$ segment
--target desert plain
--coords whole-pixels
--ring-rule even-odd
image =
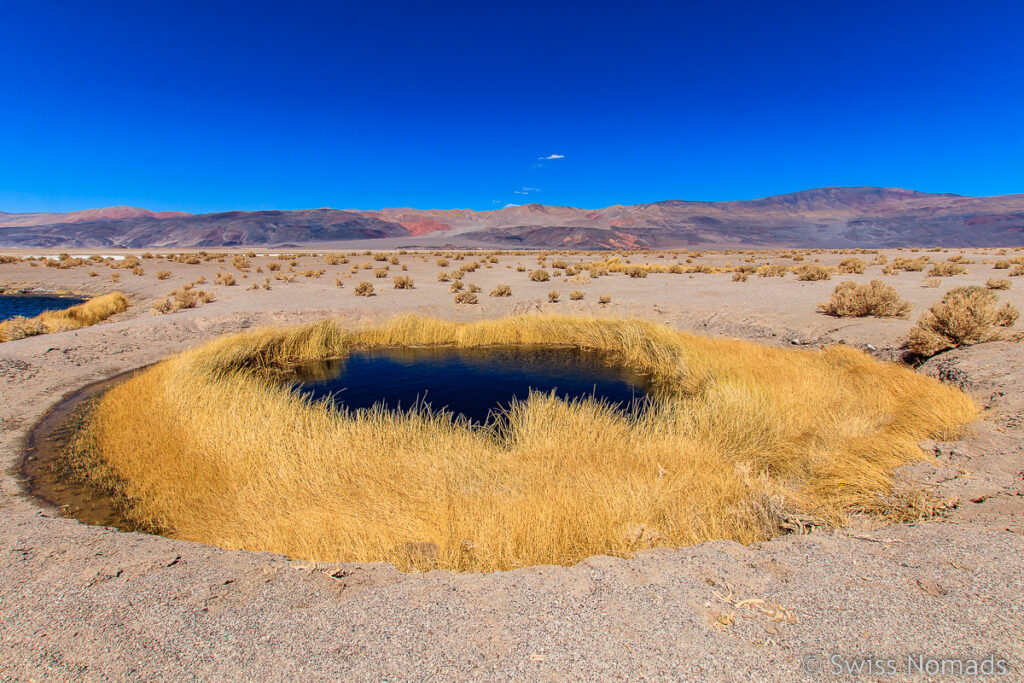
[[[747,546],[724,540],[680,548],[650,548],[629,558],[591,557],[573,566],[538,566],[495,573],[401,572],[391,565],[330,563],[222,548],[87,525],[30,495],[22,469],[31,430],[59,401],[91,384],[142,367],[219,335],[253,328],[335,318],[353,326],[409,313],[460,321],[547,312],[637,318],[696,333],[812,351],[831,344],[849,344],[888,362],[904,359],[903,343],[918,317],[952,288],[1008,278],[1011,287],[994,291],[999,300],[1024,309],[1024,280],[996,267],[996,261],[1021,257],[1024,251],[987,249],[845,251],[817,250],[594,252],[352,249],[332,252],[300,247],[293,250],[214,250],[170,260],[159,252],[73,250],[58,268],[56,251],[22,249],[0,264],[0,286],[6,292],[125,293],[129,308],[96,326],[4,342],[0,353],[0,680],[212,679],[477,680],[823,680],[850,672],[832,669],[878,656],[900,662],[898,678],[913,679],[907,658],[960,660],[993,656],[1011,662],[1006,681],[1024,677],[1024,421],[1024,353],[1013,337],[947,351],[920,363],[916,370],[961,387],[984,409],[962,440],[921,444],[931,457],[897,471],[893,487],[926,490],[933,509],[908,522],[857,515],[842,529],[799,525],[791,533]],[[914,307],[906,318],[838,318],[817,311],[839,282],[882,280]],[[799,280],[794,273],[734,281],[736,266],[817,265],[833,270],[827,280]],[[884,274],[880,256],[962,263],[966,272],[936,278],[925,269]],[[479,288],[476,303],[455,303],[451,273],[466,263],[479,264],[460,279]],[[163,302],[185,287],[213,295],[208,302],[177,310]],[[570,266],[613,258],[627,270],[592,277]],[[646,265],[680,268],[631,277],[626,267]],[[863,259],[865,272],[836,273],[840,261]],[[374,285],[372,297],[355,293],[363,281]],[[501,284],[511,289],[508,296],[489,296]],[[396,288],[396,278],[411,278],[411,288]],[[530,279],[540,269],[550,278]]]

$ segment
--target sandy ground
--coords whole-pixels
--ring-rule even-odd
[[[64,396],[96,381],[149,363],[214,336],[267,323],[293,323],[333,315],[354,322],[410,311],[454,319],[491,317],[536,310],[635,316],[702,333],[790,345],[846,341],[890,358],[919,313],[951,287],[1007,275],[992,268],[995,253],[967,251],[970,271],[927,288],[923,272],[886,277],[915,308],[910,320],[836,319],[814,312],[840,279],[881,279],[880,268],[823,282],[799,282],[791,276],[733,283],[729,274],[611,276],[580,285],[558,278],[536,284],[514,266],[536,267],[536,256],[507,256],[463,278],[482,287],[479,305],[455,305],[433,257],[399,256],[416,288],[400,291],[364,270],[349,278],[349,267],[372,259],[362,255],[331,267],[315,257],[300,258],[293,283],[272,280],[270,291],[245,289],[273,272],[240,274],[227,262],[190,265],[143,259],[144,275],[92,265],[62,270],[26,264],[0,264],[0,286],[99,294],[120,289],[133,299],[129,311],[93,328],[4,343],[0,353],[0,680],[255,679],[705,680],[827,680],[868,658],[884,659],[889,680],[943,680],[943,676],[915,676],[908,661],[999,657],[1010,662],[1004,681],[1024,678],[1024,417],[1024,346],[1007,342],[985,344],[937,356],[921,370],[960,385],[986,407],[985,417],[962,442],[924,444],[937,458],[903,470],[899,477],[959,503],[943,520],[885,527],[860,519],[849,529],[793,535],[746,547],[725,540],[688,548],[645,551],[631,560],[593,557],[573,567],[540,567],[483,575],[439,572],[405,576],[388,565],[313,564],[83,525],[27,496],[17,473],[29,429]],[[149,306],[169,291],[203,276],[217,300],[194,309],[153,316]],[[1024,311],[1024,282],[1016,277],[1010,290],[997,293]],[[373,281],[379,294],[369,298],[353,296],[356,283]],[[238,286],[212,284],[219,269],[236,273]],[[700,263],[742,263],[744,256],[703,256]],[[497,283],[513,287],[508,299],[486,296]],[[265,269],[276,258],[256,257],[252,265]],[[547,303],[547,291],[560,290],[562,302]],[[587,293],[582,301],[567,301],[573,288]],[[322,268],[324,276],[307,279],[301,271]],[[833,265],[840,255],[811,255]]]

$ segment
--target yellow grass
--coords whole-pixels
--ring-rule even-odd
[[[461,324],[409,315],[376,327],[348,329],[331,320],[291,329],[267,329],[223,338],[168,359],[109,391],[97,405],[72,450],[93,481],[120,486],[130,517],[172,536],[226,547],[268,551],[323,561],[389,561],[404,569],[500,570],[545,563],[571,564],[595,553],[628,556],[642,547],[687,545],[722,537],[748,543],[777,535],[791,514],[814,515],[839,525],[851,511],[881,510],[893,467],[924,456],[916,443],[925,438],[949,438],[974,417],[977,408],[965,394],[900,366],[880,363],[852,348],[838,346],[816,351],[777,349],[739,341],[704,338],[643,321],[534,315]],[[355,349],[412,345],[488,346],[556,343],[602,353],[600,357],[650,374],[661,395],[650,410],[631,417],[590,400],[570,402],[538,393],[514,407],[498,426],[486,428],[427,413],[346,412],[295,397],[273,375],[290,364],[343,356]]]
[[[20,316],[0,322],[0,342],[6,342],[30,336],[76,329],[93,325],[127,309],[129,301],[120,291],[92,298],[80,304],[59,311],[47,311],[28,319]]]

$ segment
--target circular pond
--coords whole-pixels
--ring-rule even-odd
[[[293,376],[295,391],[313,400],[329,400],[339,407],[354,410],[380,405],[399,411],[424,406],[433,411],[443,411],[479,423],[490,421],[516,401],[526,400],[531,392],[551,394],[566,400],[592,398],[609,404],[624,412],[635,413],[644,405],[648,390],[648,378],[630,368],[605,362],[600,356],[576,348],[530,347],[485,347],[481,348],[449,347],[399,348],[358,351],[342,359],[307,364],[297,367]]]

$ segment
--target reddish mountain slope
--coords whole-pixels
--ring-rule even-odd
[[[409,245],[455,243],[560,248],[626,248],[698,246],[702,245],[834,247],[933,246],[1024,246],[1024,195],[971,197],[886,188],[823,188],[747,201],[721,202],[668,201],[632,206],[617,205],[597,210],[529,204],[492,211],[392,209],[376,211],[315,210],[239,212],[200,215],[155,213],[125,206],[63,214],[0,214],[0,246],[137,247],[208,247],[290,243],[303,244],[389,237],[409,237]]]

